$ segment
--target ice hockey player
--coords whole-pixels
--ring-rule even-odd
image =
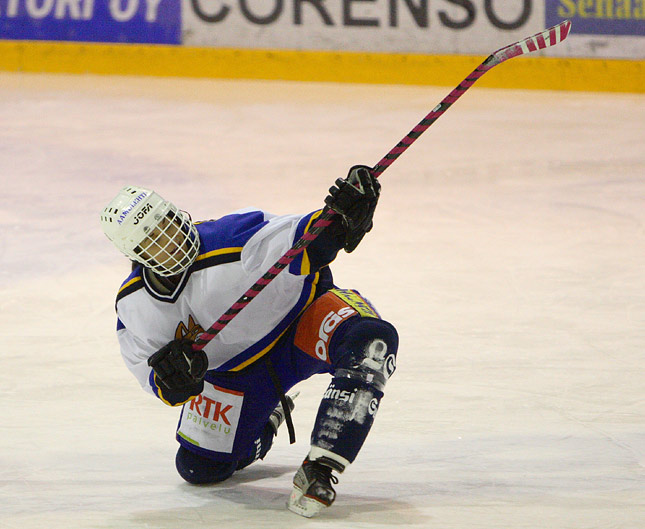
[[[175,465],[182,478],[193,484],[218,483],[267,454],[281,423],[286,419],[291,434],[290,413],[294,405],[292,396],[284,396],[293,386],[315,374],[331,373],[331,381],[321,400],[311,437],[311,448],[296,473],[287,506],[293,512],[309,518],[334,502],[336,478],[354,461],[371,428],[388,378],[394,373],[398,339],[395,327],[382,319],[372,305],[356,291],[335,287],[329,265],[341,248],[351,253],[371,228],[381,186],[366,166],[352,166],[346,179],[337,179],[324,203],[336,212],[333,222],[222,331],[200,351],[192,348],[195,338],[211,325],[305,233],[324,209],[304,215],[275,216],[256,209],[241,210],[215,220],[193,223],[189,216],[151,190],[126,185],[101,213],[101,225],[108,238],[132,261],[132,272],[119,289],[116,300],[118,339],[124,361],[144,389],[170,406],[182,406],[176,436],[179,446]]]

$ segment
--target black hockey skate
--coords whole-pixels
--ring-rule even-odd
[[[295,513],[308,518],[313,517],[324,508],[329,506],[335,501],[336,493],[332,485],[338,483],[338,478],[332,475],[332,466],[336,466],[335,462],[323,457],[313,461],[305,459],[295,476],[293,482],[293,490],[287,504],[288,509]],[[331,463],[331,467],[324,463]]]
[[[284,408],[280,402],[277,407],[272,411],[269,418],[269,422],[273,430],[275,435],[277,435],[278,429],[281,424],[285,421],[286,414]],[[300,393],[296,392],[290,395],[286,395],[285,398],[287,402],[289,407],[289,411],[293,411],[295,407],[294,401]]]

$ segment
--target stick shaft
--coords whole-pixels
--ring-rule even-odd
[[[483,75],[492,67],[486,64],[491,61],[492,56],[490,56],[482,63],[454,89],[429,113],[393,148],[377,163],[373,169],[374,176],[378,177],[432,125],[456,101]]]
[[[499,49],[488,57],[478,66],[429,113],[394,147],[373,167],[372,174],[377,178],[406,150],[456,101],[482,76],[493,67],[513,57],[555,45],[565,39],[570,31],[571,24],[568,20],[530,37]],[[251,287],[207,330],[200,335],[193,346],[194,350],[201,350],[220,332],[280,273],[332,222],[335,212],[326,208],[310,229]]]
[[[384,171],[428,129],[431,125],[481,77],[493,67],[513,57],[555,45],[565,39],[570,31],[571,23],[567,20],[546,30],[510,45],[499,49],[489,56],[429,113],[393,148],[381,159],[373,169],[373,174],[377,177]]]

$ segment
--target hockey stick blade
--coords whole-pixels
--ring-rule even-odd
[[[565,40],[569,34],[571,27],[571,20],[566,20],[530,37],[495,51],[489,58],[492,67],[511,58],[553,46]]]
[[[556,45],[567,37],[571,28],[571,22],[567,20],[532,36],[499,49],[488,57],[447,96],[416,126],[372,168],[372,174],[377,178],[428,128],[467,90],[485,73],[495,66],[511,58]],[[194,350],[201,350],[222,330],[280,273],[331,223],[335,214],[333,210],[326,208],[311,227],[294,245],[207,330],[200,335],[193,346]]]

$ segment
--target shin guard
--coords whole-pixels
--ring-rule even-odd
[[[324,449],[340,456],[350,463],[354,461],[364,442],[372,426],[383,392],[359,379],[348,376],[335,376],[332,380],[324,395],[320,405],[312,436],[312,446]]]
[[[382,320],[361,318],[353,322],[348,321],[346,332],[336,345],[336,349],[333,353],[336,359],[334,376],[321,401],[312,436],[312,447],[328,451],[339,456],[341,461],[353,462],[361,448],[371,428],[382,397],[386,382],[395,370],[398,339],[395,329],[388,323]]]

